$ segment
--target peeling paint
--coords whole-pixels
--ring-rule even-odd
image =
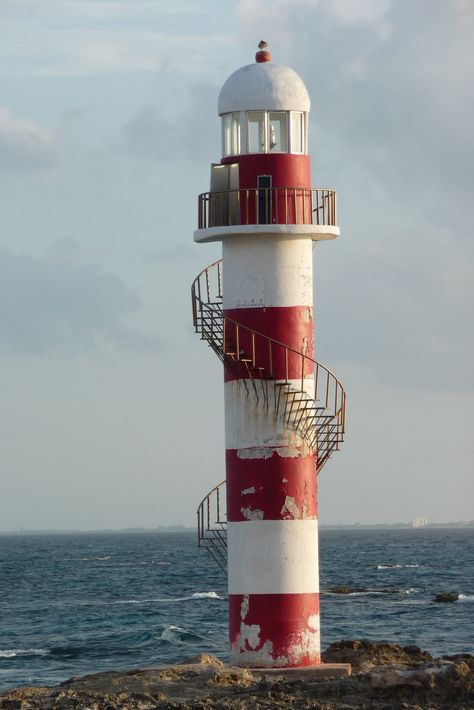
[[[243,666],[264,667],[272,668],[277,666],[282,667],[288,665],[288,660],[285,656],[281,656],[276,659],[273,656],[273,643],[269,640],[265,641],[261,648],[257,650],[246,650],[241,634],[238,634],[236,641],[231,648],[231,664]]]
[[[282,481],[282,483],[288,483],[288,479],[287,478],[283,478]]]
[[[243,621],[246,617],[248,613],[249,607],[249,595],[244,595],[242,599],[240,614],[241,612],[241,618]]]
[[[302,311],[302,322],[306,324],[312,322],[313,318],[312,312],[312,308],[308,307],[303,310]]]
[[[297,505],[294,498],[290,496],[286,496],[284,504],[281,509],[280,513],[282,516],[289,515],[294,519],[301,519],[301,514],[300,510]]]
[[[246,625],[243,621],[240,626],[239,641],[239,646],[244,651],[247,644],[253,651],[259,646],[260,642],[260,635],[261,629],[259,625],[257,624]]]
[[[281,509],[280,514],[282,516],[290,515],[292,519],[297,520],[316,519],[316,516],[310,515],[308,512],[308,506],[306,501],[303,502],[302,510],[301,511],[296,502],[294,497],[286,496],[284,504]]]
[[[244,495],[255,494],[256,490],[255,486],[252,486],[241,491],[241,495]]]
[[[250,508],[241,508],[241,513],[243,517],[247,520],[263,520],[264,516],[263,510],[256,509],[254,510]]]
[[[300,447],[292,446],[260,446],[256,447],[242,448],[237,450],[237,456],[242,459],[267,459],[272,457],[274,453],[282,457],[289,458],[294,458],[301,457],[302,452]]]
[[[311,615],[308,619],[307,623],[308,627],[309,628],[314,631],[318,631],[319,629],[319,615]]]
[[[299,634],[296,642],[293,643],[288,649],[288,659],[291,665],[299,664],[304,659],[309,659],[314,663],[320,663],[320,639],[319,630],[313,631],[307,629]]]

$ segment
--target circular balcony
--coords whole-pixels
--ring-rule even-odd
[[[270,187],[207,192],[199,195],[198,228],[193,235],[196,242],[218,241],[227,236],[255,233],[260,234],[286,234],[290,236],[306,236],[316,240],[335,239],[339,234],[337,223],[336,192],[330,189],[291,187]]]

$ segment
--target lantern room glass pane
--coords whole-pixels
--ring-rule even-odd
[[[231,143],[232,155],[236,155],[240,154],[241,150],[240,145],[240,113],[231,113],[231,137],[232,141]]]
[[[269,112],[269,148],[270,152],[288,152],[287,129],[287,114],[284,112]]]
[[[226,156],[231,155],[231,116],[232,115],[228,114],[223,116],[223,155]]]
[[[248,112],[248,152],[251,153],[265,152],[265,131],[264,112],[260,111]]]
[[[240,125],[240,113],[236,112],[234,113],[223,115],[223,155],[226,156],[240,154],[241,150]]]
[[[300,112],[291,112],[291,153],[304,153],[304,121],[303,123],[304,114]]]

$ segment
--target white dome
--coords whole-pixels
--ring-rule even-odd
[[[238,111],[259,110],[284,111],[292,110],[308,112],[310,108],[310,99],[306,88],[300,77],[290,67],[263,62],[246,65],[233,73],[225,82],[220,92],[218,100],[218,115]]]

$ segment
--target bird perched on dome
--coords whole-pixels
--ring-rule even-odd
[[[268,43],[264,40],[261,40],[258,45],[259,50],[256,54],[255,58],[257,63],[265,63],[271,61],[271,53],[265,49],[268,47]]]

